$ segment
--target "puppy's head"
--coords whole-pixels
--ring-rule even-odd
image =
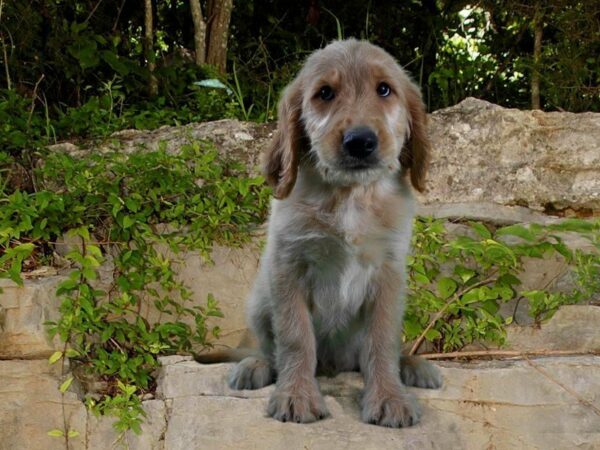
[[[411,183],[417,190],[423,191],[430,144],[426,132],[426,115],[419,89],[390,55],[378,47],[363,41],[336,41],[311,55],[296,78],[285,90],[279,104],[277,130],[271,147],[264,156],[264,169],[268,181],[274,188],[275,198],[285,198],[291,191],[295,182],[300,158],[308,156],[324,180],[338,185],[368,184],[390,173],[404,174],[409,168]]]

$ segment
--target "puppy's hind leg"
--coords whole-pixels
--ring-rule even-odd
[[[273,383],[275,378],[274,370],[268,360],[263,357],[257,357],[249,356],[238,363],[230,373],[228,379],[228,383],[231,388],[239,390],[244,389],[259,389]]]
[[[255,355],[246,357],[238,363],[230,373],[228,377],[228,384],[233,389],[258,389],[274,383],[276,374],[273,362],[274,345],[271,317],[268,310],[268,299],[255,294],[250,300],[248,313],[249,325],[259,341],[260,351]]]
[[[422,388],[437,389],[442,386],[442,377],[439,368],[429,361],[421,357],[412,355],[414,356],[400,356],[400,376],[404,385]]]

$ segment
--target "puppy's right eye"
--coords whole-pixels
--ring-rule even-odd
[[[333,90],[330,86],[324,85],[326,86],[321,87],[319,91],[318,95],[322,100],[326,101],[330,101],[334,99],[335,95],[334,91]]]

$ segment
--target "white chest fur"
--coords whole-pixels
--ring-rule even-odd
[[[276,238],[270,244],[278,256],[297,268],[299,276],[308,295],[317,333],[329,333],[344,329],[358,315],[362,305],[371,297],[374,281],[382,265],[387,261],[402,271],[410,239],[413,206],[411,193],[403,196],[404,188],[392,183],[382,183],[378,191],[354,195],[355,191],[328,207],[328,202],[333,202],[319,191],[313,196],[308,187],[296,199],[293,192],[292,198],[284,202],[276,202],[273,206],[270,236]]]
[[[345,328],[358,313],[361,307],[368,300],[373,281],[391,249],[396,230],[390,230],[381,226],[377,219],[356,205],[348,205],[336,212],[336,217],[331,218],[333,226],[328,230],[310,234],[310,238],[302,245],[302,258],[307,264],[306,280],[310,288],[311,301],[316,331],[326,334]]]

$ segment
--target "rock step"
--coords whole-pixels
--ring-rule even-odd
[[[444,378],[444,385],[440,390],[410,389],[418,398],[423,408],[421,424],[405,429],[389,429],[360,422],[358,402],[363,384],[359,373],[343,373],[333,378],[320,377],[319,381],[331,414],[331,418],[308,425],[278,422],[265,416],[266,405],[273,386],[254,391],[232,391],[226,386],[225,377],[233,364],[200,365],[186,357],[163,357],[157,398],[143,403],[148,416],[139,436],[129,431],[123,438],[130,449],[185,450],[193,449],[222,450],[236,449],[285,450],[375,449],[492,448],[496,449],[533,448],[553,449],[600,448],[600,356],[536,358],[529,361],[439,362]],[[58,375],[40,361],[0,361],[0,370],[7,374],[7,366],[12,365],[14,376],[0,386],[0,396],[4,401],[0,413],[0,450],[65,449],[62,439],[46,436],[49,429],[62,427]],[[80,436],[71,439],[70,449],[106,450],[120,447],[110,418],[97,418],[85,411],[72,393],[67,393],[67,413],[72,428],[81,432]]]

